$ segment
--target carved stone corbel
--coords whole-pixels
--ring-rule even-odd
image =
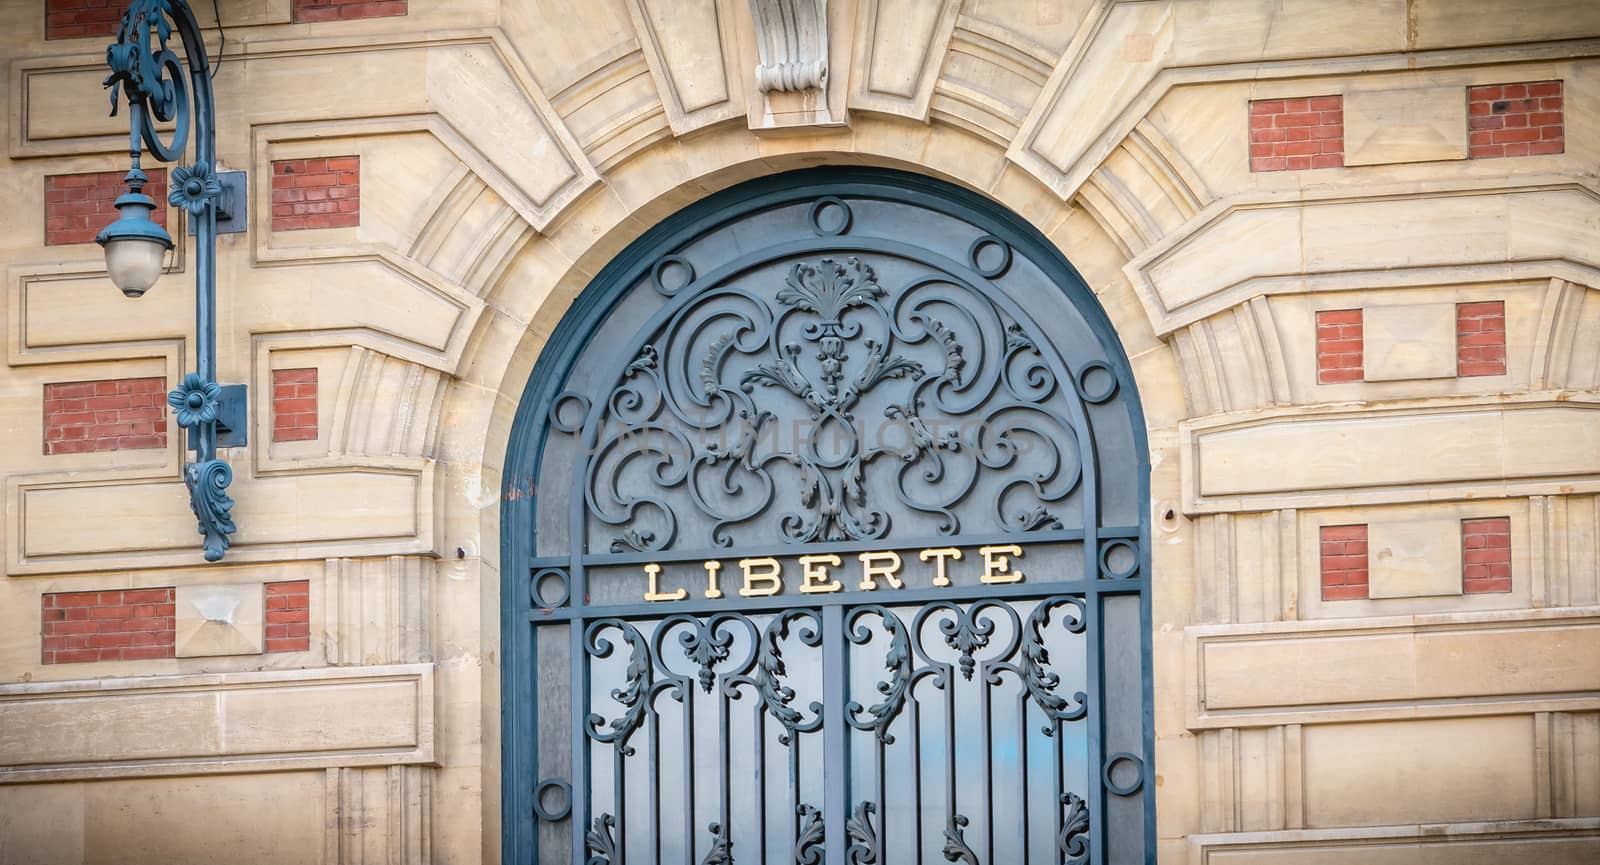
[[[827,0],[749,0],[760,61],[755,69],[756,90],[762,102],[759,114],[752,112],[752,128],[769,129],[796,126],[830,126],[843,124],[842,118],[835,118],[829,106],[829,53]]]

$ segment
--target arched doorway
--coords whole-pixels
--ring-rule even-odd
[[[763,178],[708,197],[645,233],[593,280],[547,343],[519,407],[506,467],[502,601],[505,859],[546,863],[1116,863],[1154,860],[1149,675],[1148,463],[1140,409],[1126,358],[1105,315],[1075,272],[1031,226],[979,196],[927,178],[882,170],[827,168]]]

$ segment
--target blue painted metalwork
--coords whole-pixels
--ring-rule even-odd
[[[1154,861],[1153,735],[1150,693],[1148,455],[1130,367],[1108,320],[1078,276],[1037,231],[986,199],[923,177],[861,168],[827,168],[763,178],[709,197],[656,226],[597,275],[549,340],[518,409],[507,460],[502,526],[503,841],[505,861],[616,865],[643,857],[652,862],[922,863],[929,855],[953,862],[1125,863]],[[1027,582],[909,584],[891,590],[734,597],[735,577],[701,564],[746,556],[841,556],[900,548],[1029,544]],[[766,425],[792,418],[845,430],[843,449],[765,439]],[[879,414],[906,437],[892,444],[860,435]],[[643,572],[663,580],[658,601],[642,600]],[[560,810],[539,801],[554,784],[571,792]]]
[[[148,219],[154,202],[141,191],[147,179],[139,164],[145,147],[160,162],[176,162],[184,157],[193,123],[195,163],[173,169],[168,202],[188,212],[196,235],[196,367],[168,397],[179,425],[184,427],[196,460],[185,465],[184,474],[207,561],[221,560],[230,544],[230,535],[236,531],[228,489],[232,478],[231,466],[217,457],[219,426],[243,436],[247,400],[237,397],[224,401],[215,374],[215,328],[217,205],[224,189],[216,174],[215,118],[210,66],[198,24],[186,0],[132,0],[123,16],[116,42],[107,48],[111,113],[115,116],[124,97],[129,107],[131,168],[127,176],[130,191],[116,201],[121,217],[96,238],[102,244],[135,236],[173,245],[165,230]],[[175,27],[188,65],[168,46]],[[175,123],[171,140],[164,140],[155,126],[159,122]]]

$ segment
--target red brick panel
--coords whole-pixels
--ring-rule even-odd
[[[126,191],[125,171],[100,172],[46,176],[45,181],[45,244],[51,246],[92,242],[100,230],[119,217],[113,202]],[[151,218],[160,225],[167,226],[167,181],[165,169],[155,169],[147,172],[149,179],[143,191],[155,200],[156,206]]]
[[[310,641],[309,581],[304,580],[298,581],[270,582],[265,584],[265,652],[278,652],[305,651],[309,649]]]
[[[1509,517],[1462,520],[1463,558],[1463,592],[1468,593],[1511,592],[1511,542]]]
[[[59,39],[95,36],[100,37],[112,36],[118,31],[121,18],[128,4],[128,0],[45,0],[46,27],[45,39]]]
[[[1563,81],[1543,81],[1473,87],[1468,89],[1469,159],[1493,158],[1564,153]]]
[[[1362,311],[1358,309],[1320,311],[1316,314],[1318,383],[1338,383],[1364,380],[1364,344]]]
[[[1506,374],[1506,326],[1503,300],[1490,302],[1466,303],[1457,304],[1457,338],[1458,354],[1457,375],[1463,377],[1501,375]]]
[[[160,377],[45,384],[44,389],[44,454],[51,455],[104,451],[165,448],[167,443],[167,411],[165,379]]]
[[[43,594],[42,599],[42,664],[51,664],[167,658],[175,657],[175,601],[173,587]]]
[[[277,231],[359,226],[359,156],[336,157],[273,161],[272,183],[272,230]]]
[[[1326,601],[1368,598],[1369,581],[1368,558],[1368,533],[1366,524],[1339,526],[1325,526],[1320,531],[1320,548],[1322,600]]]
[[[273,441],[316,440],[318,432],[317,400],[318,396],[317,368],[300,368],[273,370]]]
[[[297,22],[317,22],[379,17],[402,16],[407,14],[407,0],[294,0],[292,7],[292,21]]]
[[[1344,161],[1342,95],[1303,98],[1250,101],[1249,108],[1250,171],[1257,172],[1343,167]]]

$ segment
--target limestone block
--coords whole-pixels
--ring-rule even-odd
[[[178,586],[175,590],[176,611],[175,624],[176,657],[195,657],[258,654],[262,652],[264,643],[263,587],[258,582],[244,583]]]
[[[744,113],[742,79],[737,70],[738,44],[732,32],[733,17],[724,0],[691,0],[687,3],[656,0],[629,0],[627,6],[674,135],[681,135]]]
[[[1413,35],[1415,50],[1472,45],[1505,44],[1553,39],[1573,39],[1600,35],[1600,6],[1587,0],[1525,0],[1512,4],[1489,0],[1416,0],[1408,5],[1410,30]]]
[[[32,781],[220,772],[247,755],[260,769],[422,763],[433,760],[433,666],[429,664],[187,675],[147,678],[0,685],[0,784]]]
[[[1364,378],[1369,381],[1379,381],[1454,377],[1456,373],[1456,305],[1435,303],[1389,306],[1366,306],[1362,307]]]
[[[0,785],[0,863],[11,865],[57,865],[68,862],[89,865],[205,865],[220,862],[260,865],[322,862],[328,819],[323,771],[304,771],[203,777],[115,780],[57,785]],[[20,831],[13,833],[7,824],[14,821]]]
[[[952,0],[925,3],[920,0],[864,0],[860,4],[850,107],[874,110],[923,120],[927,119],[930,100],[961,4]]]
[[[1502,865],[1511,862],[1545,865],[1592,865],[1600,836],[1600,820],[1562,820],[1502,821],[1448,826],[1418,825],[1237,833],[1189,836],[1186,862],[1190,865]]]
[[[1344,154],[1346,166],[1465,159],[1467,154],[1467,106],[1460,87],[1440,86],[1389,90],[1352,90],[1344,93],[1343,108],[1345,143]]]
[[[1393,598],[1462,594],[1462,563],[1460,522],[1457,518],[1401,521],[1376,521],[1368,524],[1369,566],[1369,595],[1373,598]]]
[[[1363,413],[1280,414],[1276,417],[1208,424],[1186,423],[1181,429],[1186,445],[1185,507],[1192,512],[1270,509],[1295,501],[1300,505],[1349,504],[1357,494],[1362,502],[1420,501],[1419,489],[1475,489],[1492,482],[1501,495],[1537,489],[1540,479],[1584,477],[1600,473],[1600,425],[1593,405],[1539,404],[1523,404]],[[1418,459],[1418,447],[1427,447],[1428,459]]]
[[[360,555],[414,552],[431,548],[433,495],[431,466],[385,471],[346,470],[327,473],[254,477],[237,471],[231,491],[240,521],[228,559],[233,562],[282,558],[281,545],[294,545],[301,556],[314,549]],[[97,562],[137,560],[146,565],[195,562],[194,520],[182,482],[163,479],[110,480],[91,484],[66,484],[50,481],[11,484],[8,489],[15,526],[7,533],[9,574],[69,571]],[[107,501],[118,505],[113,518],[104,520],[95,531],[82,531],[81,514],[103,511]]]
[[[1534,724],[1532,715],[1508,715],[1499,717],[1442,719],[1364,724],[1307,725],[1303,730],[1305,824],[1312,828],[1501,819],[1531,819],[1535,816]]]
[[[1316,622],[1289,622],[1248,625],[1192,626],[1186,630],[1190,704],[1188,726],[1192,729],[1216,727],[1489,713],[1517,704],[1522,712],[1567,707],[1576,711],[1600,706],[1593,692],[1600,687],[1600,618],[1591,610],[1439,614]],[[1409,705],[1419,700],[1436,704],[1425,708]],[[1525,700],[1528,694],[1541,694],[1540,700]]]

